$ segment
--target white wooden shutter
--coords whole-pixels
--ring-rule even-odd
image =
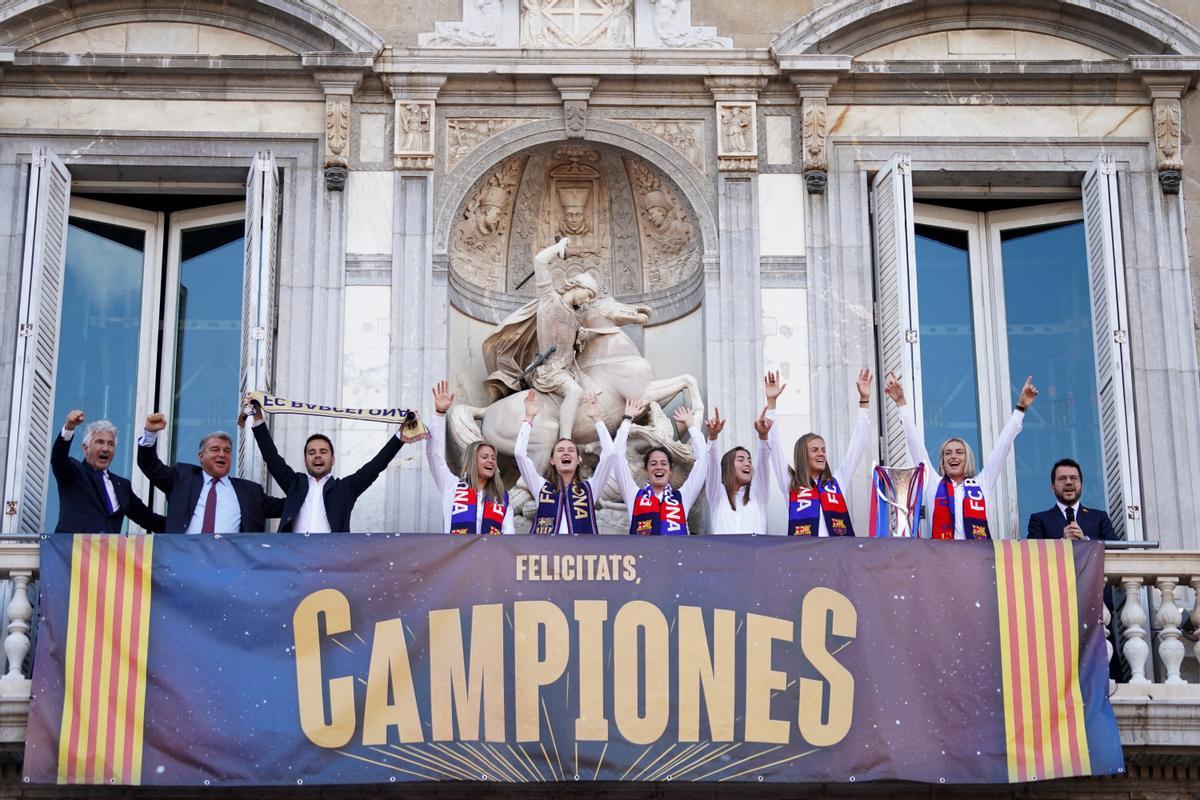
[[[916,410],[921,409],[920,372],[916,286],[915,241],[911,167],[908,154],[897,154],[879,171],[872,184],[872,218],[876,279],[877,316],[876,320],[879,355],[880,381],[886,380],[887,373],[894,371],[900,375],[906,387],[908,403]],[[886,400],[883,404],[883,462],[896,467],[906,463],[906,446],[895,405]],[[920,427],[920,412],[916,416]]]
[[[250,390],[273,391],[274,347],[276,320],[275,292],[280,188],[276,164],[270,151],[258,153],[250,171],[247,182],[244,246],[244,274],[242,328],[242,349],[239,396]],[[265,481],[265,467],[256,448],[247,441],[250,437],[248,430],[241,430],[238,439],[238,475],[252,480]]]
[[[1105,489],[1107,508],[1117,535],[1141,541],[1140,487],[1136,465],[1136,432],[1133,422],[1132,375],[1125,294],[1125,274],[1117,171],[1111,155],[1102,154],[1084,176],[1082,187],[1085,232],[1090,281]]]
[[[9,442],[5,472],[3,529],[4,533],[40,533],[47,526],[43,518],[49,478],[49,456],[54,429],[53,406],[71,184],[70,174],[64,163],[48,150],[39,147],[34,150],[29,179],[14,371],[14,382],[10,413]]]

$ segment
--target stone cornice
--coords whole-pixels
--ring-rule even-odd
[[[773,76],[779,74],[777,64],[766,50],[528,50],[483,48],[466,49],[426,48],[388,51],[377,60],[376,71],[385,74],[418,74],[432,72],[450,75],[483,73],[505,75],[549,76],[586,75],[657,77],[682,76]]]

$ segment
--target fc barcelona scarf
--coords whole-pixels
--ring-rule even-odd
[[[985,541],[990,539],[987,518],[985,496],[981,485],[974,478],[968,478],[962,483],[963,501],[963,528],[966,539]],[[955,518],[954,485],[948,478],[943,478],[939,484],[935,497],[932,524],[932,539],[954,539]]]
[[[560,529],[559,520],[562,513],[568,514],[570,532],[576,534],[597,534],[594,504],[590,488],[586,481],[574,482],[564,491],[560,492],[554,484],[549,481],[545,481],[539,494],[537,512],[532,531],[535,535],[547,535],[556,534]],[[565,494],[567,502],[563,502]]]
[[[824,515],[827,531],[830,536],[855,536],[844,496],[836,479],[831,478],[822,483],[819,490],[815,487],[805,487],[791,491],[788,506],[789,512],[788,535],[795,536],[818,536],[820,515]]]
[[[648,485],[639,490],[635,500],[630,530],[630,535],[687,535],[686,512],[679,492],[667,484],[661,500],[655,495],[652,486]]]
[[[503,523],[509,500],[507,491],[501,502],[496,502],[485,496],[482,517],[482,531],[476,530],[478,492],[464,481],[460,481],[453,496],[450,534],[469,535],[480,533],[491,535],[503,534]]]

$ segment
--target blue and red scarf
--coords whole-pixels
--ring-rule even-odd
[[[686,513],[680,493],[669,485],[665,486],[661,500],[656,496],[652,486],[646,485],[638,493],[635,499],[630,529],[630,535],[687,535]]]
[[[538,499],[537,513],[531,533],[542,535],[557,534],[560,528],[559,519],[564,512],[568,515],[570,532],[576,534],[598,534],[596,522],[594,503],[590,487],[585,481],[571,483],[564,491],[559,491],[551,481],[544,481]]]
[[[503,533],[503,523],[509,500],[507,491],[500,503],[485,496],[481,523],[482,531],[476,530],[478,491],[461,480],[453,493],[452,512],[450,530],[450,534],[469,535],[480,533],[490,535],[498,535]]]
[[[836,479],[831,478],[821,483],[819,490],[815,487],[804,487],[798,490],[793,489],[790,494],[788,507],[789,511],[788,536],[818,536],[820,516],[824,515],[827,531],[830,536],[855,536],[844,496]]]
[[[965,538],[970,540],[985,541],[991,539],[987,521],[986,502],[982,486],[972,478],[968,478],[962,483],[963,501],[963,527]],[[955,518],[954,485],[948,478],[943,478],[938,486],[934,501],[931,532],[933,539],[954,539]]]

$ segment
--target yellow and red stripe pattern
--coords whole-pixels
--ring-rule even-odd
[[[150,607],[153,536],[76,535],[72,547],[69,615],[65,648],[64,698],[57,767],[57,783],[137,785],[141,778]]]
[[[1092,774],[1079,679],[1080,650],[1076,572],[1071,542],[1063,540],[995,541],[995,565],[998,598],[1008,780],[1018,782]]]

